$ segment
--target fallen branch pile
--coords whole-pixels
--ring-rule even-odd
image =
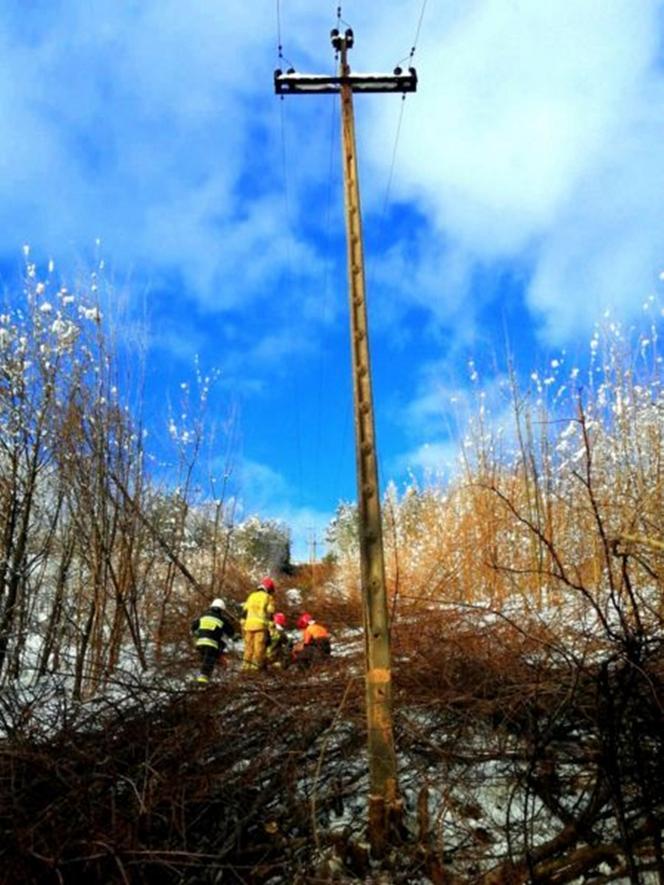
[[[231,682],[210,690],[173,692],[171,697],[154,699],[144,689],[119,710],[111,704],[95,704],[94,719],[83,711],[48,739],[36,738],[17,721],[12,738],[0,745],[0,871],[1,882],[114,881],[148,882],[185,881],[213,881],[223,872],[223,882],[264,881],[288,869],[296,869],[313,840],[310,808],[314,787],[319,790],[318,815],[325,815],[330,801],[343,802],[343,790],[331,797],[335,779],[320,770],[314,786],[318,757],[317,741],[331,722],[340,683],[334,679],[324,694],[318,686],[300,686],[296,703],[290,703],[283,678],[273,677],[268,681]],[[327,747],[331,766],[341,764],[343,753],[354,753],[363,737],[352,723]],[[347,714],[358,708],[361,691],[347,702]]]
[[[366,778],[363,681],[359,656],[340,657],[306,676],[289,671],[246,678],[228,671],[216,686],[201,691],[128,684],[94,703],[72,705],[65,696],[34,697],[32,704],[6,691],[0,698],[0,721],[8,737],[0,743],[0,882],[263,883],[367,882],[544,883],[559,885],[591,874],[594,882],[641,879],[648,870],[664,879],[662,832],[664,820],[664,651],[658,642],[638,649],[638,661],[623,649],[596,649],[577,657],[565,655],[542,626],[519,627],[501,621],[482,630],[444,615],[403,624],[394,635],[396,729],[401,789],[406,803],[406,825],[381,869],[370,862],[365,842]]]

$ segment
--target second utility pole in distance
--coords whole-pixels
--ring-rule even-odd
[[[353,92],[382,92],[403,93],[416,91],[417,76],[412,67],[405,75],[398,67],[392,75],[372,74],[351,74],[347,54],[354,41],[352,29],[348,29],[342,34],[336,29],[331,32],[332,45],[340,56],[340,73],[336,76],[298,74],[293,70],[275,72],[275,90],[278,95],[339,93],[341,98],[343,170],[344,174],[355,423],[361,575],[365,632],[367,713],[370,793],[369,798],[369,839],[373,856],[380,857],[385,853],[391,827],[399,822],[402,806],[398,791],[392,715],[391,659],[372,392],[359,188],[353,110]]]

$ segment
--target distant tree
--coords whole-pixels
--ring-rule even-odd
[[[290,558],[291,552],[290,531],[284,523],[273,519],[262,520],[256,516],[251,516],[246,520],[237,524],[232,530],[231,549],[234,559],[252,574],[284,572],[289,573],[291,566]]]
[[[340,502],[333,518],[327,528],[325,538],[332,554],[341,559],[354,558],[359,555],[359,527],[357,505],[353,502]]]

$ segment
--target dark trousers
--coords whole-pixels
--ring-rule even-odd
[[[324,638],[315,640],[305,646],[297,655],[295,659],[296,664],[303,669],[308,669],[314,664],[322,662],[325,658],[331,654],[331,646],[329,638]]]
[[[209,678],[212,674],[219,655],[219,650],[210,646],[199,646],[198,650],[200,658],[200,668],[201,674]]]

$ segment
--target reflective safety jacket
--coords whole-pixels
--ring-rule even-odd
[[[206,613],[192,622],[191,629],[196,638],[195,643],[196,647],[210,647],[220,651],[225,647],[222,641],[224,635],[231,637],[234,635],[233,628],[222,618],[220,609],[209,609]]]
[[[294,643],[292,638],[284,628],[280,628],[272,622],[269,628],[269,642],[267,650],[267,655],[268,659],[272,660],[289,657]]]
[[[327,629],[318,623],[313,622],[308,625],[303,632],[302,637],[302,641],[305,646],[314,642],[327,639],[329,643],[330,634]]]
[[[243,630],[250,631],[268,629],[270,625],[275,609],[274,603],[271,595],[265,589],[257,589],[248,596],[242,607],[244,612],[243,623]]]

